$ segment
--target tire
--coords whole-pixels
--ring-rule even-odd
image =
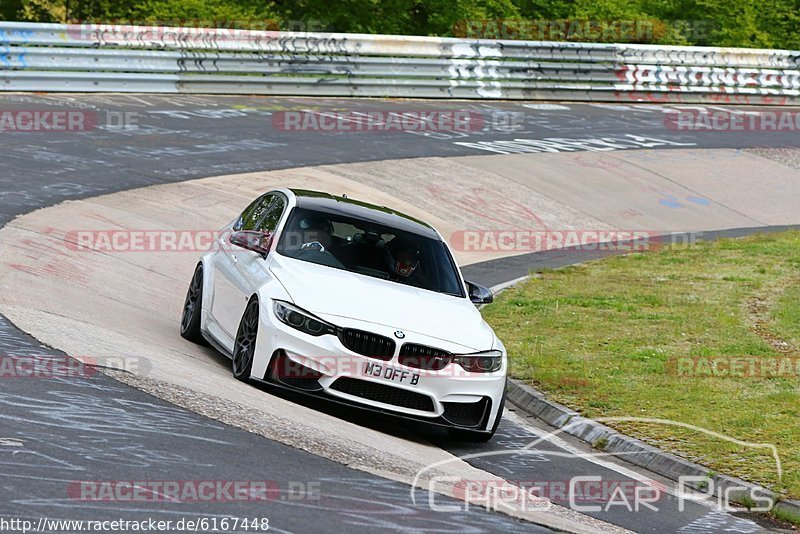
[[[245,382],[249,381],[251,373],[256,346],[260,308],[259,301],[253,297],[248,304],[243,315],[238,329],[234,346],[232,362],[232,368],[233,376],[237,379]]]
[[[200,329],[202,301],[203,297],[203,268],[202,264],[198,264],[195,270],[188,289],[184,304],[181,320],[180,334],[184,338],[195,343],[205,345],[206,343]]]
[[[459,428],[449,428],[449,435],[453,440],[465,442],[487,442],[492,439],[498,428],[501,420],[506,398],[505,389],[499,405],[498,413],[490,432],[488,433]]]

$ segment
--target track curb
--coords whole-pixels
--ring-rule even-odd
[[[516,379],[508,379],[507,401],[524,412],[557,429],[586,443],[596,449],[620,457],[626,461],[676,482],[683,476],[690,476],[703,478],[714,482],[714,496],[721,497],[730,491],[730,495],[734,500],[743,495],[769,498],[775,503],[772,510],[800,516],[800,501],[792,500],[780,500],[776,493],[759,485],[747,482],[738,478],[715,473],[707,467],[691,462],[647,444],[640,440],[624,435],[609,427],[591,419],[583,417],[576,411],[549,399],[541,392]],[[686,485],[700,491],[705,491],[703,482]],[[730,490],[735,488],[739,491]]]

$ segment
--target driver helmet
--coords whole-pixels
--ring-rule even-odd
[[[421,254],[418,246],[412,241],[403,237],[397,236],[388,243],[385,248],[389,270],[393,273],[405,278],[411,277],[419,266],[419,259]]]

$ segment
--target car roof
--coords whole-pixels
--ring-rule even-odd
[[[331,214],[348,216],[430,238],[441,240],[440,236],[432,226],[415,218],[387,207],[373,204],[341,196],[336,196],[323,192],[301,189],[289,189],[296,196],[296,205],[301,208],[314,210]]]

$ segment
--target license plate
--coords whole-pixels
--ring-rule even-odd
[[[419,384],[420,375],[407,370],[403,370],[377,363],[371,362],[364,362],[363,373],[365,376],[378,377],[391,382],[408,385],[415,386]]]

